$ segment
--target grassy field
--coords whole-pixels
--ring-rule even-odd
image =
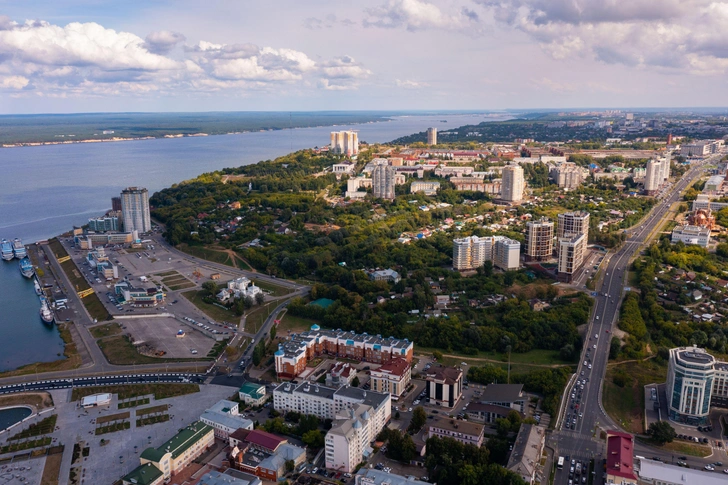
[[[192,288],[196,286],[194,283],[190,282],[185,282],[185,283],[168,286],[169,290],[171,291],[175,291]]]
[[[202,291],[193,290],[182,293],[182,295],[212,319],[218,322],[224,322],[222,321],[233,322],[239,321],[239,317],[232,312],[212,304],[207,303],[202,300]]]
[[[107,324],[99,325],[92,327],[90,327],[89,330],[92,336],[97,339],[122,334],[122,329],[118,323],[111,323]]]
[[[445,355],[443,364],[448,365],[460,364],[460,362],[466,362],[470,365],[482,365],[486,363],[501,364],[508,365],[508,354],[495,352],[480,352],[476,355],[468,355],[453,351],[449,352],[438,349],[422,347],[416,347],[417,354],[432,354],[433,351],[440,351]],[[575,362],[564,361],[560,356],[558,351],[536,349],[526,353],[511,353],[510,357],[511,367],[513,371],[514,366],[524,367],[541,366],[562,366],[575,365]]]
[[[57,326],[61,337],[65,344],[64,353],[65,358],[50,362],[29,364],[14,370],[0,373],[0,377],[7,377],[55,371],[72,370],[81,366],[82,360],[73,341],[69,327],[74,322],[66,322]]]
[[[176,247],[181,251],[184,252],[192,256],[209,261],[234,267],[234,264],[228,253],[214,250],[199,246],[190,246],[186,244],[181,244]]]
[[[49,408],[53,406],[53,400],[50,394],[46,392],[37,392],[33,393],[22,393],[3,396],[0,396],[0,408],[14,406],[23,404],[32,405],[39,411]]]
[[[18,440],[52,433],[55,429],[57,419],[57,415],[54,414],[41,420],[40,422],[32,424],[27,428],[20,432],[8,438],[8,441]]]
[[[146,383],[144,384],[114,385],[108,386],[101,386],[85,388],[73,388],[71,399],[75,401],[89,395],[100,393],[106,393],[117,394],[120,399],[126,399],[153,394],[156,400],[190,394],[201,391],[197,384]]]
[[[34,448],[46,446],[50,445],[52,442],[52,438],[50,437],[39,438],[39,439],[14,443],[4,446],[0,450],[2,454]]]
[[[277,332],[277,336],[286,336],[290,330],[291,333],[298,333],[310,329],[311,325],[320,323],[314,320],[301,317],[293,316],[286,312],[281,319],[281,323],[278,327]]]
[[[273,296],[283,296],[293,292],[294,290],[290,288],[274,284],[267,281],[261,281],[260,279],[253,277],[252,280],[255,284],[255,285],[268,292]]]
[[[681,454],[699,457],[706,457],[712,454],[712,449],[708,446],[693,444],[681,441],[674,441],[658,447],[676,454]],[[650,443],[654,446],[654,444]]]
[[[124,412],[120,413],[111,415],[101,416],[96,419],[96,424],[98,425],[112,422],[117,421],[125,420],[130,418],[130,412]]]
[[[269,302],[260,306],[255,306],[246,312],[246,326],[245,331],[249,333],[257,333],[269,315],[269,312],[273,311],[277,306],[277,302]]]
[[[136,416],[139,417],[143,415],[162,413],[167,411],[169,406],[166,403],[161,405],[151,406],[152,407],[137,409],[136,412]]]
[[[128,401],[118,402],[118,409],[125,409],[139,406],[149,404],[150,400],[149,398],[139,398],[141,399],[136,399]]]
[[[656,365],[651,359],[647,361],[632,362],[616,365],[610,365],[607,371],[603,389],[603,402],[606,412],[627,431],[633,433],[644,433],[644,386],[651,383],[665,382],[667,370],[665,366]],[[617,386],[613,380],[617,373],[627,376],[627,384],[623,387]]]
[[[122,335],[118,335],[96,341],[100,348],[110,363],[118,365],[130,365],[156,363],[172,362],[176,360],[157,358],[139,354],[127,336]]]

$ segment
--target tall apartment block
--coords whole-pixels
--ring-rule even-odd
[[[542,219],[527,222],[526,227],[526,256],[529,260],[536,261],[542,261],[550,259],[553,255],[554,223],[543,217]]]
[[[119,197],[113,197],[111,198],[112,206],[112,211],[121,211],[121,198]]]
[[[488,237],[482,237],[472,236],[453,240],[453,269],[458,270],[472,270],[484,265],[484,261],[492,259],[492,238]]]
[[[518,202],[522,200],[525,185],[523,168],[516,165],[511,165],[503,168],[502,175],[502,188],[501,199],[508,202]]]
[[[437,129],[433,127],[427,129],[427,144],[432,146],[437,144]]]
[[[372,189],[374,197],[393,200],[395,197],[395,184],[396,168],[383,163],[374,167],[372,174]]]
[[[359,148],[358,133],[354,131],[342,131],[338,132],[330,132],[330,151],[337,154],[344,154],[348,156],[353,156],[358,154]]]
[[[670,165],[671,161],[669,153],[666,158],[657,160],[650,160],[647,164],[644,186],[644,190],[647,195],[654,195],[660,188],[670,177]]]
[[[520,242],[501,236],[481,237],[472,236],[453,240],[453,269],[458,270],[472,270],[482,266],[487,261],[492,261],[495,266],[505,270],[514,270],[520,266]]]
[[[559,280],[569,282],[575,274],[583,265],[588,243],[589,222],[590,218],[588,212],[568,212],[558,215],[557,237],[558,243],[558,272],[557,276]]]
[[[146,233],[151,231],[151,221],[149,205],[149,194],[146,188],[130,187],[123,190],[121,194],[121,205],[124,228],[125,232],[131,232],[136,231],[139,233]]]

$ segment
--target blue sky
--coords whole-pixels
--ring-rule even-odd
[[[728,0],[363,0],[311,0],[105,1],[99,0],[21,1],[0,0],[0,113],[117,111],[438,109],[567,108],[591,107],[728,106],[726,75],[728,59]]]

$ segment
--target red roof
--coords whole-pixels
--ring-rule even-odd
[[[633,436],[627,433],[609,431],[607,437],[607,474],[619,477],[631,479],[636,481],[637,479],[633,469],[633,454],[634,450],[633,443]]]
[[[247,442],[265,449],[275,451],[278,447],[280,445],[287,442],[287,439],[275,435],[258,429],[255,429],[249,433],[245,440]]]
[[[405,374],[407,369],[410,365],[406,360],[398,357],[392,359],[388,362],[379,367],[376,371],[378,371],[401,377]]]

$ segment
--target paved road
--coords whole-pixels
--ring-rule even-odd
[[[658,203],[639,225],[628,231],[628,240],[615,252],[610,252],[600,267],[604,273],[597,285],[594,308],[579,365],[567,388],[557,422],[557,430],[551,437],[551,446],[561,455],[567,455],[571,458],[587,462],[592,458],[601,458],[604,451],[604,445],[596,429],[620,429],[606,414],[602,405],[602,383],[605,378],[612,332],[616,324],[626,282],[625,277],[628,264],[654,232],[665,222],[664,217],[673,203],[678,201],[683,190],[703,173],[703,165],[717,160],[723,155],[716,155],[692,166],[679,181],[659,196]],[[642,445],[636,447],[637,453],[646,456],[660,456],[670,463],[672,456]],[[570,466],[565,466],[565,470],[557,472],[555,483],[559,485],[568,483]],[[601,473],[596,473],[595,484],[602,483]]]
[[[22,383],[0,386],[0,395],[19,392],[34,391],[45,391],[59,389],[113,385],[153,383],[178,383],[203,382],[206,376],[204,374],[184,373],[160,373],[158,374],[141,374],[111,375],[105,376],[31,381]]]

